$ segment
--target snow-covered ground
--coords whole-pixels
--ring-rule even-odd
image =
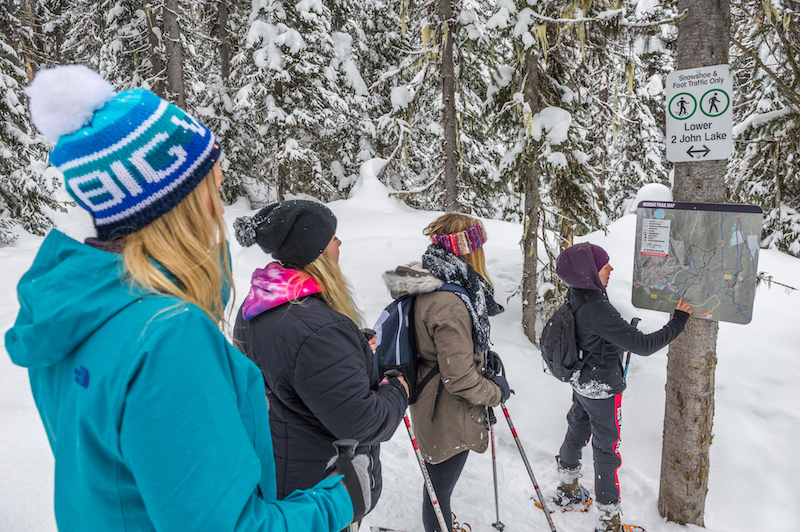
[[[748,326],[721,323],[717,353],[714,435],[705,521],[708,532],[755,531],[785,532],[800,530],[800,466],[795,447],[800,438],[799,380],[800,294],[777,286],[758,287],[753,320]],[[496,287],[497,300],[506,306],[506,312],[492,319],[493,348],[503,357],[515,395],[507,405],[538,482],[546,492],[555,488],[557,481],[553,460],[566,430],[565,416],[571,401],[570,387],[543,373],[539,353],[522,333],[520,297],[516,292],[521,276],[520,225],[486,219],[488,271]],[[329,203],[339,222],[337,234],[342,240],[340,264],[354,286],[360,307],[370,325],[390,299],[379,274],[420,257],[428,243],[421,230],[441,213],[415,211],[389,197],[385,188],[368,175],[348,199]],[[0,354],[0,532],[48,532],[56,530],[52,506],[54,462],[29,389],[26,371],[13,365],[5,353]],[[624,404],[621,481],[624,521],[645,527],[650,532],[697,531],[701,528],[664,522],[657,512],[667,355],[666,349],[648,358],[633,357]],[[384,493],[376,509],[364,519],[364,527],[379,525],[421,531],[422,479],[406,431],[402,426],[383,447]],[[502,413],[496,428],[501,519],[508,531],[549,531],[545,516],[531,501],[534,491]],[[610,299],[625,317],[641,316],[640,329],[650,333],[666,323],[668,314],[633,308],[630,302],[635,216],[629,215],[611,224],[607,234],[596,233],[584,238],[607,249],[614,269],[609,286]],[[458,522],[467,522],[474,532],[494,530],[495,513],[490,454],[471,454],[452,500]],[[17,313],[16,284],[33,259],[42,239],[26,234],[11,246],[0,246],[0,332],[9,329]],[[251,272],[268,260],[257,247],[245,249],[231,242],[238,308],[246,293]],[[785,284],[798,284],[800,261],[777,251],[761,250],[759,268]],[[565,532],[588,532],[594,529],[596,509],[584,514],[553,514],[556,529]],[[58,228],[79,240],[91,233],[87,216],[76,212],[56,217]],[[235,217],[252,213],[244,201],[229,207],[225,215],[230,227]],[[592,484],[591,448],[584,452],[584,481]]]

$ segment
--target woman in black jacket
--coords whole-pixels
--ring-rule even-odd
[[[361,317],[353,301],[350,288],[338,266],[340,240],[335,236],[336,218],[323,204],[302,200],[291,200],[267,206],[252,217],[241,217],[234,222],[237,240],[244,246],[258,245],[277,260],[254,272],[250,290],[237,316],[234,337],[240,349],[262,369],[266,385],[277,475],[278,498],[282,498],[295,490],[314,486],[322,477],[335,440],[349,438],[359,441],[357,453],[369,454],[372,482],[372,507],[377,501],[382,487],[378,444],[391,438],[407,406],[408,390],[402,378],[381,379],[368,339],[359,328]]]
[[[577,343],[583,354],[584,363],[580,372],[571,382],[573,389],[573,404],[567,416],[568,430],[557,459],[560,484],[554,497],[555,504],[566,509],[580,508],[591,503],[587,489],[579,485],[582,449],[592,438],[595,475],[595,489],[600,520],[595,532],[619,532],[623,527],[620,518],[620,495],[617,471],[621,463],[619,452],[622,393],[626,387],[623,365],[623,355],[626,350],[645,356],[652,354],[666,346],[682,332],[691,312],[689,305],[680,298],[672,318],[663,328],[650,334],[644,334],[623,319],[607,298],[606,289],[612,270],[608,255],[601,247],[587,243],[580,243],[567,248],[557,257],[557,274],[569,287],[567,298],[574,313]],[[626,525],[626,531],[640,528]]]

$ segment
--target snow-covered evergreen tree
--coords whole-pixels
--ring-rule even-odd
[[[96,61],[99,72],[118,90],[125,90],[137,87],[144,87],[163,97],[165,93],[165,68],[161,26],[159,16],[160,5],[138,0],[104,0],[100,9],[90,0],[81,0],[85,10],[84,24],[90,24],[89,20],[96,20],[95,25],[101,32],[101,43],[97,53],[93,48],[85,50],[87,54],[82,61],[92,65]],[[70,32],[77,50],[81,46],[82,32]]]
[[[231,200],[243,195],[256,204],[269,200],[269,192],[256,185],[264,175],[263,154],[263,145],[249,112],[249,101],[244,96],[244,104],[237,108],[234,103],[240,89],[248,84],[246,76],[254,70],[252,55],[243,51],[251,8],[250,0],[217,0],[203,3],[197,31],[198,36],[204,33],[210,37],[196,39],[195,53],[202,57],[202,66],[197,70],[202,73],[194,83],[194,95],[193,110],[215,134],[221,143],[223,154],[221,164],[226,177],[222,186],[226,197]]]
[[[591,126],[593,97],[591,79],[599,73],[582,65],[582,39],[566,32],[561,24],[546,22],[566,16],[591,16],[570,5],[553,2],[532,6],[548,10],[537,12],[525,2],[505,1],[498,3],[499,9],[490,22],[509,40],[512,53],[507,53],[508,63],[495,70],[490,95],[499,131],[506,135],[508,150],[504,155],[501,167],[504,178],[511,188],[525,194],[525,184],[521,182],[523,169],[532,166],[539,168],[541,195],[540,208],[547,226],[568,241],[573,234],[583,234],[599,226],[596,192],[598,171],[597,162],[591,159],[594,140],[588,136]],[[536,65],[535,70],[525,65]],[[585,30],[576,29],[585,36]]]
[[[233,103],[257,131],[260,156],[256,162],[262,169],[262,182],[268,183],[278,199],[287,194],[308,194],[326,200],[337,196],[341,178],[354,174],[361,147],[358,133],[368,91],[354,58],[347,14],[351,0],[324,4],[318,0],[302,0],[296,3],[285,3],[274,0],[254,0],[245,44],[234,62],[244,67],[236,76],[242,81]]]
[[[759,204],[765,211],[763,246],[773,247],[800,257],[800,9],[796,2],[784,4],[768,0],[764,2],[748,1],[732,7],[733,30],[732,64],[739,89],[735,103],[734,154],[729,163],[728,186],[733,201]]]
[[[610,221],[620,217],[632,207],[631,202],[642,185],[653,183],[669,184],[669,171],[672,165],[666,159],[664,143],[664,79],[674,65],[668,48],[670,40],[674,38],[674,27],[657,22],[674,18],[675,12],[670,8],[662,7],[638,13],[636,4],[626,0],[624,7],[630,18],[623,18],[625,24],[614,45],[610,46],[613,68],[605,71],[610,74],[605,93],[613,95],[609,103],[613,118],[606,132],[607,155],[603,165],[603,211]]]
[[[452,15],[448,24],[442,23],[436,4],[408,2],[404,4],[401,21],[402,54],[398,65],[385,73],[383,77],[392,107],[379,120],[383,142],[394,149],[390,169],[392,187],[410,193],[402,196],[412,205],[423,208],[445,208],[446,122],[449,111],[455,114],[455,146],[452,151],[456,158],[455,198],[462,209],[490,217],[498,213],[498,150],[489,130],[485,109],[488,72],[497,59],[492,36],[486,32],[486,15],[491,10],[487,3],[476,0],[464,0],[451,2]],[[449,96],[442,91],[448,90],[443,78],[447,55],[451,54],[454,78],[453,109],[448,111]],[[447,47],[448,39],[452,46],[452,51]]]
[[[62,48],[62,57],[54,61],[55,64],[62,63],[79,63],[101,72],[107,79],[111,79],[108,73],[116,67],[107,68],[101,67],[101,50],[110,48],[118,50],[125,45],[120,36],[116,35],[116,26],[124,11],[118,7],[112,12],[108,12],[113,5],[111,0],[73,0],[68,9],[62,11],[60,19],[64,34]]]
[[[47,172],[47,147],[43,138],[34,131],[29,119],[22,90],[29,80],[33,58],[23,54],[30,49],[30,39],[34,31],[20,12],[21,6],[18,2],[3,2],[0,8],[0,244],[10,243],[17,238],[20,227],[34,234],[43,235],[52,224],[47,214],[48,209],[61,209],[60,205],[53,199],[53,192],[58,183],[53,174]]]

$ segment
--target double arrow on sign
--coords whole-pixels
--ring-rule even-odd
[[[703,145],[704,150],[699,149],[699,148],[695,151],[694,146],[690,147],[687,151],[687,152],[690,157],[694,157],[696,153],[697,154],[701,154],[702,152],[702,157],[704,157],[708,155],[708,153],[712,150],[705,145]]]

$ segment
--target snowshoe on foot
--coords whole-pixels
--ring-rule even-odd
[[[619,532],[647,532],[643,527],[636,525],[632,525],[623,523],[619,525]],[[605,528],[596,528],[595,532],[605,532]]]
[[[551,499],[556,509],[560,509],[562,513],[574,511],[581,512],[587,512],[593,500],[588,489],[583,486],[577,486],[577,494],[573,494],[560,485]],[[537,501],[534,501],[537,507],[542,509],[542,505]],[[555,513],[555,509],[550,508],[550,513]]]
[[[452,520],[452,528],[453,532],[472,532],[471,526],[467,522],[459,523],[456,518],[455,514],[451,512]]]
[[[609,504],[597,504],[600,520],[594,532],[646,532],[644,528],[639,526],[622,523],[621,521],[620,500]]]

